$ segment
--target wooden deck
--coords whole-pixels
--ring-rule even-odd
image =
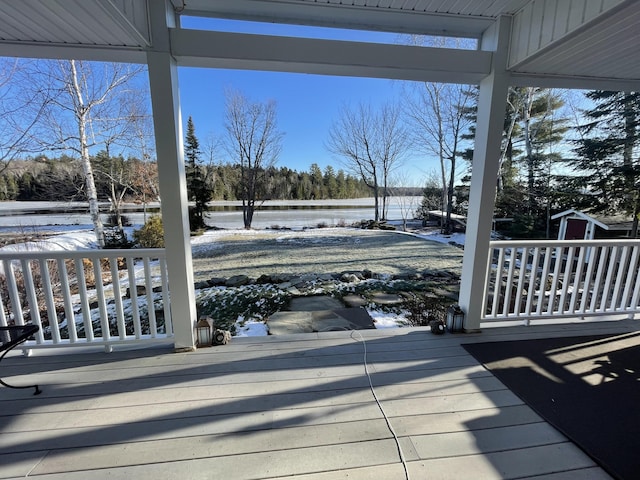
[[[435,336],[423,329],[380,330],[237,339],[227,346],[202,349],[192,353],[173,353],[167,346],[123,351],[34,351],[33,357],[9,356],[0,365],[1,376],[15,384],[39,382],[45,393],[34,397],[31,390],[0,389],[0,478],[85,479],[265,479],[270,478],[323,479],[406,479],[395,440],[371,392],[364,366],[364,350],[375,391],[398,438],[411,479],[494,479],[498,478],[589,479],[609,478],[590,458],[545,422],[462,349],[461,342],[506,340],[599,333],[620,333],[639,330],[638,322],[624,321],[546,326],[495,328],[476,334]]]

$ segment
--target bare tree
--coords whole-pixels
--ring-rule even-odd
[[[443,199],[442,203],[446,212],[444,222],[442,226],[443,232],[450,233],[452,228],[451,215],[453,207],[454,187],[457,160],[461,155],[461,148],[464,134],[468,131],[471,121],[468,114],[468,110],[471,106],[472,98],[466,86],[454,84],[426,83],[414,84],[415,94],[408,96],[409,100],[406,105],[406,111],[410,122],[414,127],[414,140],[428,155],[433,155],[439,160]]]
[[[104,247],[104,230],[100,214],[93,167],[91,161],[91,150],[114,142],[126,132],[127,114],[123,113],[130,103],[122,97],[142,69],[138,66],[133,67],[128,65],[113,63],[98,63],[71,60],[67,61],[40,61],[33,77],[36,84],[47,84],[56,90],[49,100],[42,132],[42,147],[49,150],[66,150],[79,155],[83,171],[85,192],[89,205],[90,215],[98,245]]]
[[[375,112],[371,105],[361,104],[355,109],[343,108],[339,117],[331,126],[326,146],[331,153],[342,159],[346,167],[359,176],[372,191],[374,196],[374,221],[384,219],[385,215],[390,175],[401,162],[409,147],[409,135],[401,121],[399,107],[388,103]],[[382,206],[379,204],[382,197]]]
[[[134,163],[133,168],[132,189],[137,198],[141,200],[143,205],[143,220],[146,224],[147,218],[147,205],[149,201],[158,201],[160,198],[157,165],[152,159],[154,154],[153,127],[151,116],[145,113],[147,109],[137,112],[137,106],[130,120],[133,137],[132,151],[137,152],[138,161]]]
[[[48,84],[41,85],[37,88],[26,88],[29,83],[29,79],[25,77],[25,67],[20,59],[0,59],[0,173],[4,172],[9,166],[12,161],[22,155],[36,152],[35,143],[31,135],[45,108],[50,97]]]
[[[244,228],[251,228],[256,202],[260,198],[266,171],[275,164],[281,150],[283,134],[277,129],[276,106],[274,100],[263,103],[251,101],[240,92],[228,89],[225,93],[225,122],[226,136],[225,147],[231,158],[239,164],[241,176],[241,185],[240,183]]]
[[[407,195],[406,187],[411,183],[410,173],[406,170],[396,171],[392,177],[390,184],[393,188],[389,189],[399,208],[403,223],[403,231],[407,231],[407,223],[409,219],[415,218],[416,209],[418,206],[419,197],[412,195]]]

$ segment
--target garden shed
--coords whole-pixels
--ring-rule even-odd
[[[600,215],[593,215],[573,209],[569,209],[552,216],[552,220],[560,219],[560,222],[557,240],[590,240],[606,238],[613,238],[628,237],[632,229],[633,223],[632,218],[622,215],[612,215],[608,216]]]

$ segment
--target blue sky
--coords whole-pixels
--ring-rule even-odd
[[[391,80],[236,70],[225,70],[190,68],[181,67],[179,71],[179,80],[183,120],[185,124],[190,115],[193,119],[197,136],[202,146],[210,135],[221,137],[224,133],[223,121],[224,113],[224,89],[230,87],[240,91],[253,101],[276,100],[279,129],[284,132],[283,149],[277,165],[307,171],[312,163],[317,163],[322,168],[331,163],[336,169],[344,167],[324,147],[330,126],[338,117],[342,105],[354,106],[361,102],[371,102],[374,106],[400,97],[402,90],[401,82]],[[301,36],[392,43],[397,36],[389,34],[357,32],[242,22],[227,22],[184,18],[183,27],[293,36]],[[426,173],[436,167],[435,161],[417,153],[408,157],[405,166],[409,171],[413,186],[423,186]]]

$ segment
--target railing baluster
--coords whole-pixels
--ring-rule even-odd
[[[513,278],[515,269],[515,265],[517,261],[517,249],[512,247],[509,257],[509,267],[506,281],[505,285],[505,289],[503,307],[502,315],[506,317],[510,312],[510,306],[512,295],[514,289],[513,282]]]
[[[562,254],[563,248],[559,247],[555,247],[555,263],[553,276],[551,286],[549,291],[548,302],[547,314],[551,314],[555,312],[554,308],[557,295],[557,288],[559,281],[560,272],[562,263]]]
[[[520,315],[525,279],[527,276],[528,266],[527,262],[529,255],[529,251],[528,247],[522,247],[521,251],[519,273],[516,292],[515,300],[515,304],[513,309],[513,313],[516,317]]]
[[[618,250],[618,246],[613,246],[609,258],[607,273],[603,290],[603,294],[601,306],[601,311],[603,312],[611,310],[614,306],[612,302],[614,299],[609,297],[609,292],[611,292],[611,284],[617,270]]]
[[[630,304],[630,296],[633,285],[637,282],[638,272],[637,268],[638,256],[638,246],[633,246],[632,251],[631,258],[627,268],[624,285],[624,289],[620,303],[620,309],[624,311],[629,311],[632,307]]]
[[[540,255],[540,250],[537,246],[533,250],[534,252],[532,262],[532,267],[527,286],[527,298],[525,312],[525,316],[530,316],[533,303],[533,300],[535,296],[535,285],[538,273],[538,266]]]
[[[493,268],[493,257],[494,253],[497,249],[490,246],[488,250],[487,265],[485,277],[484,282],[484,288],[482,300],[481,319],[487,317],[487,312],[489,300],[489,287],[491,283]]]
[[[580,284],[583,283],[582,278],[582,273],[584,265],[585,257],[585,248],[577,248],[579,249],[577,261],[577,265],[575,273],[572,277],[572,290],[568,310],[569,314],[575,312],[575,307],[577,299],[580,294]],[[584,295],[584,288],[582,291]]]
[[[574,262],[575,247],[571,246],[568,250],[566,260],[564,263],[564,268],[562,272],[562,276],[563,280],[558,303],[558,307],[557,312],[562,314],[567,311],[566,304],[566,298],[570,283],[572,285],[572,274]]]
[[[42,344],[44,340],[44,337],[37,296],[33,279],[33,273],[31,263],[28,259],[24,258],[21,261],[21,265],[24,282],[24,286],[30,311],[30,318],[32,323],[40,327],[37,333],[35,334],[37,343]]]
[[[589,310],[593,312],[600,311],[603,306],[606,302],[606,295],[603,294],[604,290],[602,283],[602,279],[604,278],[605,266],[611,253],[611,248],[607,246],[603,246],[601,249],[601,255],[599,259],[599,264],[593,291],[594,291],[593,296]]]
[[[102,274],[102,268],[100,262],[101,258],[93,258],[92,260],[94,272],[97,300],[100,314],[101,332],[101,339],[105,346],[105,350],[111,350],[108,343],[110,339],[110,324],[106,304]]]
[[[545,300],[547,296],[547,281],[551,265],[552,255],[552,251],[551,247],[546,247],[542,273],[540,280],[540,284],[538,294],[536,313],[537,316],[541,315],[544,305]]]
[[[631,298],[630,311],[631,313],[630,318],[634,318],[634,312],[640,311],[640,278],[640,267],[633,272],[633,278],[635,282],[632,299]],[[637,250],[640,250],[640,246],[636,245],[634,248]]]
[[[111,268],[112,284],[111,282],[114,299],[116,311],[116,323],[120,340],[124,340],[126,337],[126,327],[125,323],[121,289],[120,284],[118,265],[118,257],[109,257],[108,259]]]
[[[24,317],[15,275],[13,261],[5,259],[3,263],[9,298],[12,309],[14,322],[18,325],[24,325]]]
[[[127,257],[126,261],[129,286],[129,297],[131,302],[132,316],[134,335],[136,339],[141,339],[141,323],[138,305],[137,285],[136,281],[134,259],[131,257]]]
[[[583,293],[581,299],[579,310],[579,313],[584,314],[586,311],[587,303],[596,296],[595,292],[592,292],[592,286],[591,288],[594,267],[596,264],[602,253],[602,249],[600,248],[589,247],[584,249],[586,253],[586,260],[588,265],[583,286]]]
[[[161,281],[163,301],[164,316],[165,322],[165,335],[173,335],[172,319],[171,315],[170,302],[170,294],[168,286],[168,273],[166,263],[166,257],[158,258],[160,265]]]
[[[498,309],[499,300],[502,281],[502,274],[504,262],[504,249],[499,249],[499,256],[495,275],[494,284],[494,291],[492,307],[491,313],[492,317],[496,317]]]
[[[94,337],[92,317],[88,299],[85,270],[85,265],[82,258],[76,258],[75,261],[76,271],[81,309],[83,320],[83,325],[86,343],[90,343],[94,341]]]
[[[155,338],[157,335],[157,325],[155,313],[155,308],[153,299],[153,295],[151,275],[149,259],[148,257],[145,257],[143,262],[144,266],[144,271],[145,281],[147,285],[146,293],[147,305],[149,328],[149,333],[152,338]]]
[[[77,336],[75,320],[75,315],[71,299],[66,263],[63,258],[57,258],[57,266],[60,280],[61,294],[63,298],[65,315],[67,320],[67,329],[70,343],[74,343],[77,342]]]
[[[49,268],[47,259],[40,259],[39,262],[41,277],[43,284],[43,292],[47,309],[48,326],[52,336],[52,340],[55,345],[61,343],[61,338],[57,316],[57,313],[52,288]]]
[[[6,319],[4,302],[2,299],[2,295],[0,295],[0,327],[4,327],[8,326],[7,317]]]
[[[627,261],[629,250],[628,246],[624,246],[621,253],[620,258],[616,266],[617,267],[616,278],[613,294],[611,301],[611,308],[614,312],[620,309],[619,302],[618,302],[620,295],[622,286],[622,282],[625,277],[627,266]]]

